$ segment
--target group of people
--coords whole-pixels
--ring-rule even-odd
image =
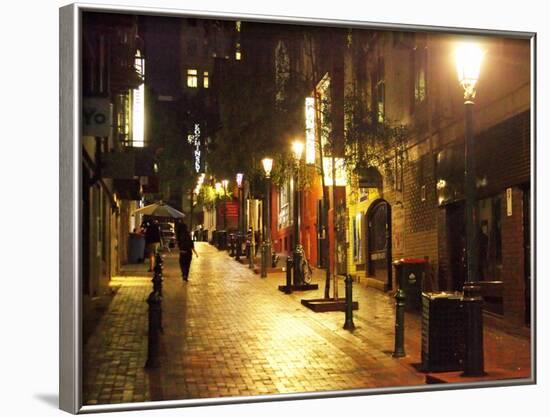
[[[182,222],[176,222],[176,239],[179,251],[179,263],[183,280],[188,281],[193,252],[198,258],[198,254],[195,249],[193,240],[186,224]],[[160,247],[161,237],[160,227],[157,219],[150,219],[142,224],[142,228],[145,238],[145,248],[146,254],[149,260],[149,272],[153,271],[155,256]]]

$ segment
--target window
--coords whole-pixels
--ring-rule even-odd
[[[188,69],[187,72],[187,86],[190,88],[197,88],[198,86],[198,71],[195,69]]]
[[[238,49],[235,54],[235,59],[239,61],[242,59],[242,55],[240,51]]]
[[[415,68],[414,73],[414,91],[415,103],[422,103],[426,98],[426,73],[427,55],[425,47],[415,49],[413,52],[414,56],[414,64]]]
[[[203,76],[203,87],[205,88],[209,88],[209,73],[206,71],[204,71]]]
[[[377,68],[372,77],[373,81],[372,89],[373,105],[373,109],[376,113],[376,121],[379,123],[383,123],[385,120],[385,70],[384,59],[379,56]]]
[[[411,58],[410,62],[411,72],[411,88],[412,92],[411,103],[411,112],[414,111],[415,107],[425,102],[427,94],[427,40],[425,34],[417,34],[415,37],[415,45],[411,52]]]
[[[280,187],[278,195],[278,206],[279,210],[278,221],[278,229],[281,229],[290,226],[290,215],[291,211],[290,202],[290,182],[287,181]]]
[[[478,202],[478,234],[479,256],[479,267],[480,281],[501,281],[502,259],[501,218],[502,200],[500,196],[495,197],[483,199]]]
[[[377,93],[376,98],[377,120],[379,123],[383,123],[385,119],[385,85],[383,81],[380,81],[377,86],[376,93]]]
[[[358,213],[353,219],[353,254],[355,263],[359,264],[363,262],[362,237],[362,214]]]

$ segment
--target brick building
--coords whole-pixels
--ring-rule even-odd
[[[330,102],[330,128],[323,134],[331,138],[335,155],[345,159],[343,172],[335,175],[345,177],[344,184],[328,187],[329,211],[325,219],[318,215],[322,208],[322,186],[319,174],[319,152],[313,179],[301,192],[301,240],[310,263],[320,265],[320,239],[326,232],[332,245],[328,248],[331,264],[336,259],[339,269],[364,278],[367,284],[385,290],[396,289],[392,261],[402,258],[427,258],[429,267],[424,289],[461,290],[465,277],[463,263],[464,241],[464,108],[463,91],[457,80],[453,52],[461,37],[442,33],[326,29],[326,33],[312,36],[314,47],[308,45],[307,36],[293,41],[299,53],[289,56],[290,67],[303,74],[312,87],[300,92],[304,104],[308,97],[322,101],[322,88]],[[528,40],[486,36],[477,39],[485,51],[474,112],[477,168],[478,225],[480,240],[480,278],[486,313],[518,326],[529,324],[530,260],[530,45]],[[292,222],[293,184],[290,180],[286,185],[273,188],[272,197],[272,235],[275,250],[285,253],[292,251]],[[399,140],[390,138],[385,146],[373,144],[370,158],[350,158],[350,147],[377,138],[373,124],[403,135]],[[363,104],[368,123],[358,123],[355,132],[351,132],[348,118],[360,118],[354,100]],[[331,49],[342,53],[321,52],[320,45],[327,45],[326,35],[331,34]],[[344,219],[345,237],[337,237],[342,226],[339,219]],[[302,125],[307,140],[307,108]],[[316,115],[315,128],[321,130],[322,119]]]
[[[395,288],[395,278],[391,274],[390,260],[402,258],[428,258],[430,267],[426,288],[446,290],[461,290],[465,279],[464,260],[464,115],[462,89],[458,84],[453,63],[453,49],[460,39],[455,36],[436,33],[378,32],[369,37],[369,50],[363,57],[370,77],[366,87],[366,102],[373,106],[382,120],[408,127],[408,135],[404,152],[391,162],[392,155],[387,155],[392,167],[379,169],[382,182],[377,188],[356,189],[359,177],[348,186],[349,245],[348,270],[368,277],[368,282],[385,289]],[[529,323],[530,261],[530,47],[528,40],[486,37],[478,39],[485,51],[474,115],[475,125],[477,172],[478,223],[480,240],[480,280],[487,312],[517,325]],[[348,86],[358,84],[356,78],[360,70],[356,63],[349,72]],[[353,56],[353,45],[347,52]],[[397,163],[401,155],[403,163]]]
[[[139,33],[139,17],[129,15],[86,12],[82,18],[82,117],[83,123],[81,135],[82,181],[82,275],[83,307],[86,319],[95,317],[89,313],[97,299],[109,292],[108,284],[112,276],[118,274],[120,265],[127,262],[129,234],[138,224],[132,215],[142,196],[142,187],[153,175],[153,158],[146,145],[144,130],[144,50]]]

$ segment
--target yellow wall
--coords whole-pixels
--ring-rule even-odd
[[[346,184],[346,196],[348,220],[347,231],[347,239],[349,243],[347,257],[348,269],[348,273],[352,275],[356,275],[360,277],[366,277],[365,268],[357,270],[354,258],[354,246],[353,219],[360,213],[362,214],[361,219],[360,233],[362,257],[361,264],[366,264],[366,239],[367,237],[365,231],[366,218],[365,214],[370,206],[376,199],[380,198],[380,194],[376,188],[368,188],[368,198],[359,202],[358,188],[354,185],[358,182],[352,180],[351,183]]]

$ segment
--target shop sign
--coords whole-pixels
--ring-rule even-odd
[[[82,109],[82,118],[83,136],[104,137],[109,137],[111,133],[112,117],[112,107],[108,98],[98,97],[83,98]]]

